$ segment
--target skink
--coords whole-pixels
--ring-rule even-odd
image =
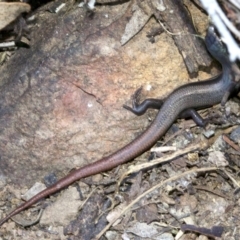
[[[68,186],[79,179],[93,175],[102,172],[107,171],[131,160],[145,152],[151,147],[163,136],[180,114],[186,110],[198,109],[201,108],[219,103],[228,97],[230,92],[233,90],[234,82],[231,73],[231,65],[227,57],[226,49],[218,39],[212,27],[210,27],[205,40],[208,50],[222,65],[222,73],[219,75],[203,82],[197,82],[184,85],[178,88],[170,94],[161,107],[155,119],[147,129],[138,137],[130,143],[114,153],[95,162],[73,171],[58,181],[53,185],[40,192],[29,200],[19,206],[0,221],[0,225],[1,225],[13,216],[24,210],[40,200]]]

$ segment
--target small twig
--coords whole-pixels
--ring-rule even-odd
[[[207,187],[201,186],[194,186],[195,189],[200,190],[206,191],[216,195],[225,199],[231,200],[229,199],[232,199],[223,194],[216,191],[212,190]]]
[[[195,151],[199,149],[202,149],[207,147],[207,142],[203,141],[202,143],[195,144],[197,143],[192,144],[184,149],[181,149],[168,156],[163,157],[155,159],[150,162],[145,163],[136,165],[135,166],[131,165],[128,171],[127,171],[123,174],[118,182],[117,193],[119,188],[119,187],[124,179],[129,175],[140,171],[147,168],[152,167],[159,164],[165,163],[174,159],[176,159],[175,158],[190,152]]]
[[[100,239],[101,236],[124,214],[131,209],[131,207],[135,205],[138,202],[144,197],[157,189],[172,181],[175,181],[180,178],[187,176],[188,174],[192,174],[197,173],[215,171],[219,169],[220,168],[214,167],[210,167],[208,168],[194,169],[172,177],[154,186],[142,194],[140,195],[130,203],[127,207],[117,214],[115,218],[93,239],[96,240]]]
[[[11,41],[9,42],[4,42],[0,43],[0,48],[14,47],[16,46],[15,41]]]
[[[97,188],[94,188],[83,202],[81,205],[82,206],[79,206],[78,210],[80,211],[85,204],[92,195],[97,189],[101,189],[99,187],[95,187]]]
[[[240,186],[240,185],[229,173],[225,170],[223,170],[223,171],[229,178],[234,184],[238,189]]]
[[[188,32],[184,32],[184,31],[174,33],[169,31],[159,19],[158,21],[159,23],[166,33],[172,36],[186,35],[190,35],[204,39],[203,38],[201,35],[197,34],[193,34]]]
[[[225,142],[229,145],[235,150],[239,152],[240,152],[240,149],[238,145],[237,145],[232,141],[225,135],[222,136],[222,137]]]

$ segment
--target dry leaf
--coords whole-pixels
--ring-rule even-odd
[[[21,13],[25,12],[29,12],[31,8],[29,4],[17,2],[12,3],[2,2],[0,4],[0,30],[7,26],[8,25],[16,19]]]
[[[132,17],[131,18],[129,22],[128,22],[126,26],[125,31],[121,39],[121,44],[123,45],[125,44],[143,28],[148,21],[151,16],[151,12],[149,15],[144,12],[143,10],[138,7],[138,5],[134,5],[133,8],[134,8]]]

